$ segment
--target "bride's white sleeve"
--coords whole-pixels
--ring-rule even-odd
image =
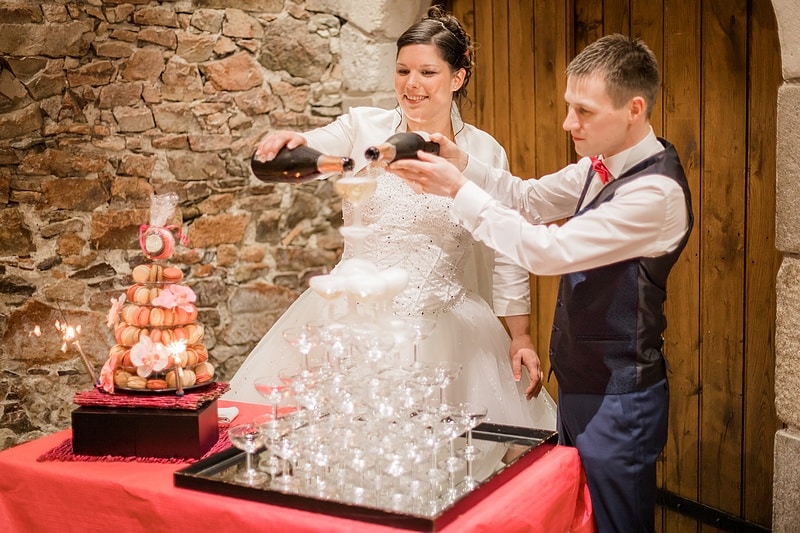
[[[349,156],[353,150],[353,125],[349,114],[344,114],[339,117],[328,125],[301,133],[306,139],[309,146],[323,153],[332,155]]]

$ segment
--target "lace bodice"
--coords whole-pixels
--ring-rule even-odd
[[[376,193],[363,206],[362,218],[365,225],[372,225],[374,233],[365,240],[361,257],[374,263],[381,269],[397,266],[404,268],[410,274],[407,289],[395,298],[395,309],[398,314],[406,316],[434,316],[448,311],[460,303],[467,291],[464,282],[464,268],[474,243],[470,233],[451,220],[448,214],[452,199],[428,194],[417,194],[408,185],[395,175],[387,172],[379,172]],[[353,207],[345,202],[343,208],[345,221],[349,223]],[[353,248],[346,244],[343,255],[345,259],[353,256]]]

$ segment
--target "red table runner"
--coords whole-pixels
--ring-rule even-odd
[[[76,393],[73,398],[73,403],[83,406],[122,408],[140,408],[196,410],[207,402],[215,400],[230,389],[229,383],[213,382],[207,386],[186,392],[183,396],[179,396],[172,392],[153,393],[149,392],[120,393],[110,394],[98,389],[89,390]]]
[[[198,459],[193,458],[174,458],[130,456],[104,455],[98,456],[78,454],[73,454],[72,438],[67,438],[58,445],[36,458],[37,462],[56,461],[78,461],[123,462],[173,463],[195,463]],[[228,426],[219,426],[219,435],[216,443],[203,455],[203,459],[211,455],[222,451],[231,446],[227,433]]]

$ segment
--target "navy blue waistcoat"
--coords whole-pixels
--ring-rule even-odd
[[[693,225],[690,190],[675,148],[668,141],[658,138],[666,150],[644,160],[605,186],[597,196],[573,216],[579,216],[605,202],[613,201],[617,188],[644,175],[660,174],[675,180],[684,192],[689,220],[687,231],[676,250],[654,258],[639,257],[600,267],[561,276],[550,346],[551,363],[561,390],[569,393],[620,394],[643,390],[666,377],[666,363],[662,350],[666,320],[663,309],[668,274],[685,246]],[[585,196],[593,172],[591,170],[584,191]]]

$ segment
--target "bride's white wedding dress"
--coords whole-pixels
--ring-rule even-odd
[[[527,375],[519,382],[514,382],[509,356],[510,337],[488,304],[478,295],[467,288],[465,270],[475,245],[470,233],[452,221],[448,214],[452,199],[426,194],[417,194],[404,182],[393,174],[379,173],[376,193],[363,205],[363,222],[375,230],[366,240],[358,257],[373,263],[381,270],[394,266],[403,267],[409,274],[408,287],[395,298],[395,313],[400,316],[423,316],[437,321],[432,334],[420,344],[419,361],[453,360],[463,365],[460,376],[446,388],[446,401],[451,403],[468,401],[485,405],[488,410],[487,421],[500,424],[555,429],[555,404],[544,388],[537,399],[527,401],[524,396]],[[231,389],[223,398],[254,403],[267,403],[254,389],[253,381],[263,375],[276,375],[280,368],[300,364],[300,355],[283,340],[281,332],[288,327],[326,317],[327,303],[313,291],[307,289],[287,310],[256,346],[231,381]],[[351,258],[354,250],[347,244],[342,259]],[[345,220],[352,215],[350,207],[345,203]]]

